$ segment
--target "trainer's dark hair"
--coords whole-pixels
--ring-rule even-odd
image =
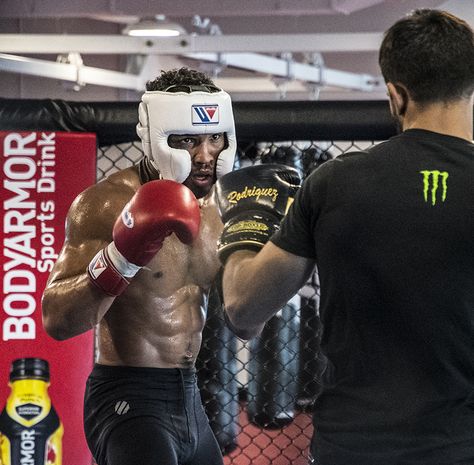
[[[160,75],[155,79],[146,83],[146,91],[164,91],[173,86],[206,86],[215,87],[214,83],[209,76],[203,73],[186,67],[183,67],[178,69],[174,69],[166,71],[162,70]],[[217,92],[219,89],[215,88]]]
[[[415,102],[422,104],[451,101],[470,97],[474,91],[474,33],[470,26],[464,21],[445,11],[426,9],[419,9],[398,21],[386,31],[379,53],[379,63],[385,82],[404,85]]]

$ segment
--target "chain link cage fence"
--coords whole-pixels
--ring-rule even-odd
[[[311,415],[314,403],[321,388],[320,380],[325,368],[325,360],[319,349],[321,330],[319,315],[319,285],[317,269],[304,287],[268,322],[260,337],[244,342],[235,337],[224,324],[222,307],[217,289],[211,289],[202,346],[197,363],[199,387],[210,422],[224,455],[225,465],[307,465],[308,449],[313,430]],[[297,168],[303,178],[323,163],[346,152],[363,150],[394,135],[396,130],[385,101],[302,101],[298,102],[279,101],[275,102],[233,102],[238,146],[235,168],[262,163],[283,163]],[[138,102],[73,102],[46,99],[36,100],[0,99],[0,130],[70,131],[95,133],[97,138],[97,181],[136,163],[143,156],[136,132]]]
[[[202,347],[197,362],[198,381],[204,405],[214,432],[224,455],[226,465],[307,465],[308,448],[313,430],[311,419],[313,404],[320,390],[320,379],[325,367],[324,359],[319,350],[321,327],[319,317],[319,286],[317,270],[312,277],[296,296],[269,321],[260,336],[245,342],[238,339],[225,325],[222,306],[217,289],[212,289],[209,298],[207,323],[204,330]],[[321,164],[346,152],[364,150],[377,143],[373,141],[309,141],[250,142],[239,148],[234,169],[255,164],[280,163],[296,167],[303,179]],[[98,148],[97,169],[97,180],[101,180],[116,171],[137,163],[143,155],[139,141]]]

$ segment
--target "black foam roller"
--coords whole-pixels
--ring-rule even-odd
[[[298,331],[299,327],[299,314],[297,306],[289,302],[284,308],[268,321],[260,335],[249,342],[249,359],[248,366],[249,378],[247,388],[247,413],[250,422],[264,428],[280,428],[292,422],[295,414],[295,404],[297,389],[297,380],[299,357]]]
[[[239,431],[239,409],[237,375],[237,362],[236,358],[237,340],[235,336],[225,325],[222,307],[217,289],[212,288],[209,298],[207,320],[203,333],[203,341],[196,365],[198,378],[198,383],[201,393],[201,397],[212,428],[223,454],[227,454],[237,447],[237,438]]]
[[[320,354],[321,325],[318,312],[318,304],[319,300],[316,295],[310,298],[301,297],[301,314],[300,337],[299,341],[300,361],[298,373],[298,381],[297,404],[298,409],[305,411],[311,411],[314,403],[321,390],[321,374],[324,369],[324,361]]]

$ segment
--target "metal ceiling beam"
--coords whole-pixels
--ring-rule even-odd
[[[179,12],[190,15],[190,0],[161,0],[158,5],[154,2],[147,0],[99,0],[66,1],[60,2],[56,0],[31,0],[27,1],[9,0],[3,0],[0,4],[0,17],[21,17],[25,18],[68,17],[88,16],[96,14],[134,15],[151,16],[156,14],[175,15]],[[197,9],[200,15],[241,16],[244,11],[247,15],[273,16],[311,14],[315,15],[345,13],[353,12],[380,3],[384,0],[257,0],[241,0],[237,2],[233,0],[207,0],[200,3]]]
[[[60,63],[49,61],[4,54],[0,54],[0,71],[3,71],[43,77],[73,82],[81,86],[87,84],[91,84],[124,89],[143,90],[144,84],[140,77],[136,75],[86,66],[77,66],[72,64]]]
[[[346,14],[350,14],[356,11],[370,7],[384,2],[386,0],[332,0],[331,5],[334,10]]]
[[[369,92],[380,87],[380,81],[373,76],[346,72],[276,58],[257,54],[185,54],[187,58],[204,61],[246,70],[255,71],[284,80],[279,83],[283,84],[293,81],[300,81],[321,87],[330,86]],[[139,91],[144,88],[144,83],[153,76],[144,75],[149,71],[149,67],[144,66],[140,74],[133,74],[107,70],[78,64],[60,63],[0,53],[0,71],[21,73],[75,82],[80,85],[91,84]]]
[[[167,38],[142,38],[117,35],[27,34],[0,34],[0,52],[18,54],[57,54],[73,52],[84,54],[156,54],[160,55],[167,54],[180,55],[178,54],[207,52],[216,53],[245,52],[274,53],[291,52],[350,52],[377,51],[382,40],[382,33],[323,33],[319,34],[258,34],[228,35],[211,36],[207,35],[189,35]]]
[[[373,76],[366,74],[360,74],[330,69],[323,66],[316,66],[258,54],[246,53],[223,54],[196,53],[198,54],[185,54],[186,57],[201,61],[205,61],[217,63],[226,66],[253,71],[285,79],[288,81],[301,81],[322,86],[332,86],[362,91],[370,91],[380,85],[380,80]]]

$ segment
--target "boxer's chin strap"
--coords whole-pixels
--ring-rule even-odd
[[[154,180],[161,179],[160,172],[156,169],[151,160],[147,157],[143,157],[140,161],[138,165],[138,175],[140,180],[140,184],[142,185],[150,181]]]

